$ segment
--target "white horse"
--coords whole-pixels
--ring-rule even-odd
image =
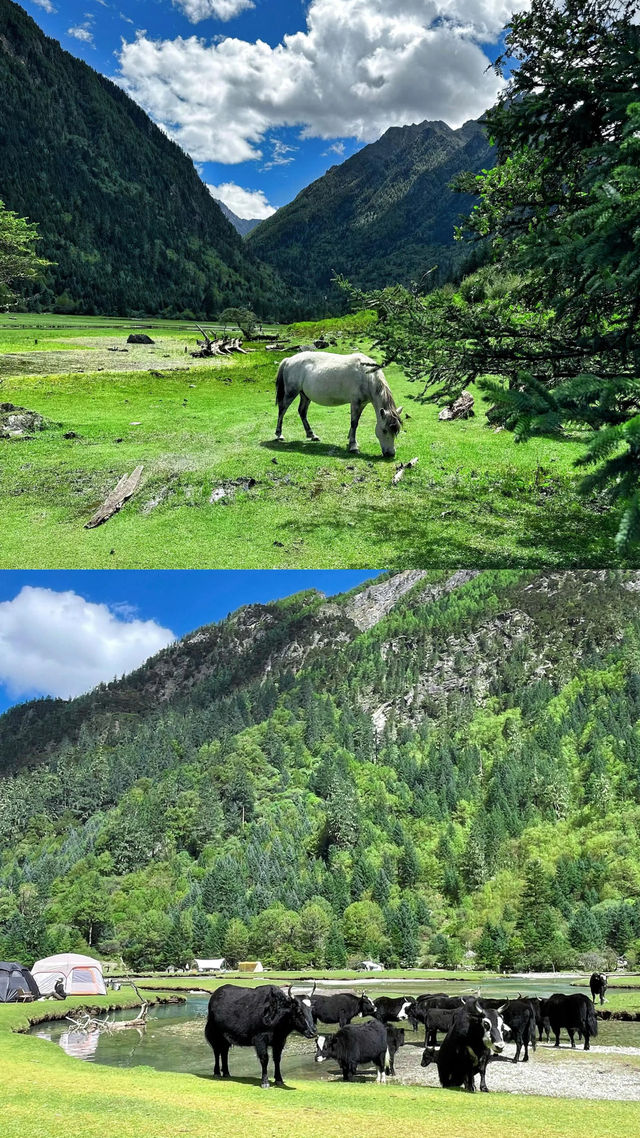
[[[395,440],[401,428],[401,407],[397,408],[383,373],[376,361],[361,353],[346,355],[316,351],[305,351],[281,360],[276,379],[276,404],[279,410],[276,432],[276,440],[282,441],[282,426],[284,415],[296,396],[300,394],[299,413],[308,438],[318,442],[318,437],[309,426],[307,411],[311,401],[327,406],[351,404],[351,424],[348,443],[350,452],[358,452],[356,432],[363,409],[368,403],[372,403],[376,413],[376,433],[384,457],[395,457]]]

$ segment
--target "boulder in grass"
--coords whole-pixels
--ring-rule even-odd
[[[5,439],[25,437],[45,429],[47,424],[43,416],[38,413],[22,407],[18,407],[10,403],[0,403],[0,438]]]
[[[128,336],[127,343],[134,344],[154,344],[155,342],[147,334],[141,333],[133,333]]]

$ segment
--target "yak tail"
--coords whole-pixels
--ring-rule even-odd
[[[391,1060],[390,1052],[388,1047],[387,1046],[385,1053],[385,1067],[387,1068],[390,1066]]]
[[[591,1036],[597,1036],[598,1030],[598,1023],[594,1005],[593,1005],[588,1009],[587,1020],[587,1026]]]
[[[282,360],[279,366],[276,378],[276,393],[275,402],[278,407],[283,400],[285,392],[284,375],[284,367],[287,360]]]

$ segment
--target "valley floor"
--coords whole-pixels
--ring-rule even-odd
[[[639,1108],[637,1101],[588,1100],[501,1092],[515,1080],[526,1082],[534,1072],[534,1065],[495,1064],[489,1070],[489,1085],[501,1088],[488,1095],[447,1092],[436,1086],[346,1084],[336,1078],[306,1083],[293,1079],[284,1090],[261,1091],[253,1078],[214,1082],[212,1078],[161,1072],[145,1067],[118,1069],[81,1062],[66,1055],[59,1047],[23,1033],[31,1016],[52,1005],[27,1006],[5,1005],[0,1008],[0,1058],[3,1068],[3,1138],[50,1138],[63,1133],[69,1138],[167,1138],[184,1133],[196,1138],[242,1138],[248,1131],[270,1138],[291,1132],[303,1138],[329,1132],[337,1138],[388,1138],[391,1126],[395,1132],[452,1134],[459,1138],[490,1138],[497,1133],[509,1133],[510,1138],[529,1138],[533,1128],[548,1138],[566,1138],[567,1133],[586,1133],[592,1138],[615,1138],[637,1131]],[[536,1071],[571,1069],[579,1096],[589,1080],[601,1080],[602,1056],[563,1052],[559,1065],[551,1054],[535,1060]],[[624,1070],[632,1060],[622,1056],[621,1078],[640,1080],[638,1071]],[[127,998],[97,998],[94,1004],[128,1006]],[[83,1002],[77,998],[54,1008],[57,1015]]]
[[[41,413],[50,425],[32,436],[0,440],[0,568],[344,568],[449,566],[598,567],[619,564],[612,550],[616,524],[601,502],[578,500],[573,462],[582,450],[578,439],[539,440],[517,447],[508,433],[487,428],[480,397],[476,396],[477,417],[467,422],[438,423],[436,407],[416,401],[417,389],[392,367],[386,373],[398,404],[409,413],[394,462],[382,460],[375,435],[373,409],[365,410],[359,431],[360,455],[347,452],[348,408],[311,408],[310,419],[322,442],[307,442],[294,406],[285,419],[285,443],[275,443],[274,379],[280,355],[254,343],[252,353],[209,361],[190,358],[199,332],[188,323],[15,315],[0,323],[0,401]],[[143,465],[141,486],[122,512],[94,531],[83,526],[120,478]],[[134,323],[156,341],[151,347],[125,345]],[[393,486],[396,463],[415,457],[419,461]],[[334,350],[353,351],[354,341],[343,339]]]

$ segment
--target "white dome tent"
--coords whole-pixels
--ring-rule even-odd
[[[31,970],[42,995],[53,994],[56,981],[61,980],[66,995],[106,995],[106,990],[102,973],[102,964],[93,958],[75,953],[66,953],[52,956],[36,962]]]

